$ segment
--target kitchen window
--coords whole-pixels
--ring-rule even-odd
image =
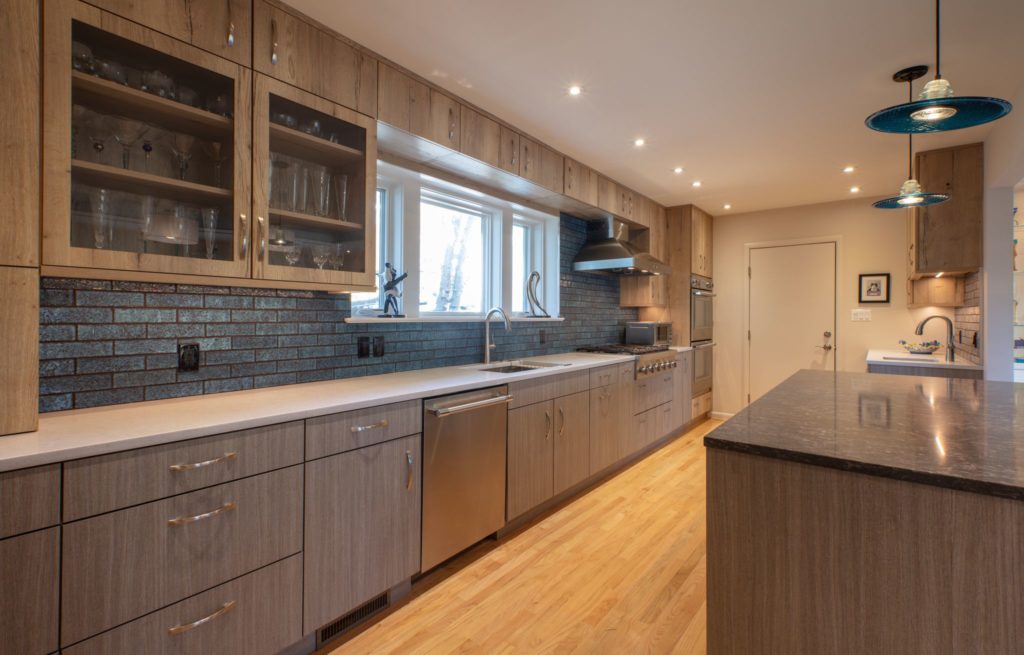
[[[515,318],[529,315],[526,285],[532,271],[540,272],[541,282],[537,290],[538,299],[550,315],[558,317],[559,267],[559,218],[436,178],[379,162],[377,205],[378,245],[378,272],[389,261],[408,276],[401,286],[400,311],[411,320],[468,320],[481,318],[491,307],[502,306]],[[354,319],[376,317],[383,305],[382,293],[352,294],[352,307]]]

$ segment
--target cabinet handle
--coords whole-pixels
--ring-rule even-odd
[[[259,216],[257,217],[259,228],[259,251],[258,258],[262,263],[266,250],[265,223],[264,216]]]
[[[352,426],[350,429],[352,433],[357,433],[366,431],[377,428],[385,428],[389,426],[389,421],[386,419],[381,420],[381,421],[371,424],[360,426]]]
[[[563,408],[559,407],[559,415],[561,423],[561,426],[559,430],[559,438],[562,438],[564,434],[565,422],[565,418]]]
[[[411,490],[413,486],[413,456],[411,451],[407,449],[406,454],[407,472],[406,489]]]
[[[233,0],[226,0],[228,23],[228,31],[226,40],[228,47],[233,47],[235,43],[235,25],[233,19],[231,1]]]
[[[193,523],[202,520],[214,517],[229,511],[235,510],[238,505],[234,502],[230,501],[217,508],[206,512],[191,516],[173,518],[168,520],[168,525],[172,526],[185,525]]]
[[[549,439],[551,430],[551,417],[550,413],[546,411],[545,414],[546,421],[545,436],[545,440]]]
[[[168,634],[172,636],[182,634],[192,630],[206,623],[216,619],[234,609],[236,605],[236,600],[231,600],[224,604],[218,609],[209,615],[190,623],[177,625],[168,629]]]
[[[272,19],[271,24],[271,38],[272,42],[271,61],[272,66],[278,64],[278,55],[277,50],[278,46],[277,27],[276,19]]]
[[[249,224],[247,214],[239,214],[241,227],[240,232],[242,237],[241,246],[241,260],[247,260],[249,247]]]
[[[529,160],[530,162],[529,155],[528,146],[523,145],[523,152],[524,156],[522,159],[522,164],[524,173],[528,171],[529,167]]]
[[[453,108],[449,107],[448,111],[449,119],[449,133],[448,137],[450,141],[453,141],[455,137],[455,123],[454,112]]]
[[[173,472],[177,472],[193,470],[237,459],[238,452],[228,452],[221,456],[213,459],[193,463],[181,464],[174,464],[169,466],[169,470]]]

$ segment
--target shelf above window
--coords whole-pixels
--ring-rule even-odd
[[[147,195],[189,202],[197,204],[229,202],[234,195],[230,190],[101,164],[79,160],[72,160],[71,167],[73,179],[90,186],[125,191],[141,195]]]

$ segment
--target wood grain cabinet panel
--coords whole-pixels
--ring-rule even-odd
[[[0,315],[0,435],[32,431],[38,427],[39,313],[39,269],[0,266],[0,287],[3,299],[3,311]]]
[[[375,444],[418,433],[422,430],[422,410],[420,399],[308,419],[306,420],[306,459],[310,460]]]
[[[589,475],[590,463],[590,391],[584,391],[574,394],[558,398],[553,401],[553,413],[555,421],[554,451],[553,458],[553,494],[557,494],[584,480]]]
[[[0,538],[51,526],[57,525],[60,520],[60,463],[43,466],[0,473]]]
[[[673,424],[677,429],[689,423],[693,419],[692,408],[692,372],[693,352],[689,351],[677,352],[677,367],[674,372],[673,398],[675,413]]]
[[[565,165],[563,156],[542,144],[524,136],[520,136],[520,164],[519,175],[541,186],[561,194],[564,189],[564,173]]]
[[[509,405],[511,410],[519,407],[552,399],[561,396],[574,394],[589,389],[590,385],[590,370],[582,370],[568,373],[515,382],[509,384],[509,391],[513,398]]]
[[[983,264],[982,245],[984,155],[982,143],[968,145],[917,153],[916,161],[918,179],[926,190],[936,193],[948,193],[951,197],[947,202],[913,210],[917,214],[913,235],[915,250],[912,275],[976,271]]]
[[[59,542],[59,528],[53,528],[0,540],[0,633],[3,637],[0,652],[21,655],[43,655],[56,651],[58,646]]]
[[[201,48],[245,66],[251,65],[252,49],[252,4],[245,0],[166,0],[162,1],[116,0],[88,0],[89,3],[145,26]]]
[[[302,550],[303,468],[295,466],[280,470],[63,525],[61,593],[61,640],[64,647]]]
[[[520,143],[521,137],[517,132],[500,124],[499,128],[500,136],[499,159],[499,167],[514,174],[519,175],[521,167],[520,156]]]
[[[38,182],[40,167],[40,3],[35,0],[6,0],[0,15],[0,25],[3,29],[5,58],[14,64],[0,67],[0,86],[5,94],[3,109],[0,113],[0,180],[22,180],[16,184],[8,182],[0,186],[0,205],[4,208],[0,221],[3,238],[0,242],[0,265],[19,266],[37,266],[39,262],[39,233],[40,199]]]
[[[302,555],[295,555],[280,561],[63,650],[63,655],[103,655],[129,653],[136,655],[175,655],[186,653],[228,655],[274,655],[301,639],[302,589]],[[181,629],[208,617],[208,621],[186,630]]]
[[[419,434],[307,463],[305,484],[305,512],[304,633],[309,633],[409,578],[419,571],[421,522],[421,438]]]
[[[335,36],[281,9],[260,0],[255,2],[253,63],[255,70],[369,116],[377,117],[377,63],[375,59]]]
[[[459,150],[461,141],[461,114],[460,105],[455,99],[435,89],[430,89],[430,122],[426,133],[421,135],[434,142],[455,150]]]
[[[162,498],[301,463],[304,450],[304,425],[302,421],[286,423],[69,462],[64,464],[64,520],[69,521]]]
[[[621,216],[619,209],[619,205],[621,198],[619,194],[619,185],[613,180],[602,175],[597,174],[597,206],[603,210]]]
[[[552,497],[553,489],[554,448],[552,435],[555,428],[553,403],[549,401],[510,410],[508,414],[508,472],[507,519],[511,520]]]
[[[620,444],[623,428],[621,421],[622,412],[620,406],[622,401],[619,384],[610,384],[606,386],[591,389],[589,402],[590,422],[589,469],[590,474],[595,474],[616,463],[622,455]]]
[[[502,129],[499,123],[464,105],[461,105],[460,138],[460,152],[495,167],[504,168],[502,160]]]
[[[428,86],[382,62],[378,66],[378,120],[389,124],[411,133],[425,136],[430,127],[430,106],[431,94]]]
[[[598,174],[594,170],[579,162],[567,157],[564,160],[564,195],[580,201],[595,207],[599,205],[598,180]]]
[[[657,415],[658,409],[654,408],[634,416],[632,420],[631,429],[626,440],[626,456],[634,454],[640,451],[654,440],[654,435],[657,429]]]
[[[712,257],[713,245],[713,220],[711,216],[695,206],[691,206],[691,257],[692,273],[706,277],[713,277]]]

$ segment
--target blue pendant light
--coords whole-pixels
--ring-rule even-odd
[[[868,127],[878,131],[894,133],[922,133],[948,131],[972,127],[996,120],[1012,111],[1012,103],[1002,99],[982,96],[955,96],[950,83],[941,76],[940,59],[940,0],[936,0],[936,77],[926,84],[918,100],[890,107],[871,114],[865,121]]]
[[[950,196],[946,194],[928,193],[924,192],[919,182],[914,178],[912,165],[913,157],[912,132],[908,135],[908,178],[901,187],[899,195],[874,202],[873,207],[884,209],[903,209],[937,204],[947,201]],[[912,87],[913,81],[924,75],[928,71],[928,66],[915,66],[899,71],[893,75],[893,80],[900,83],[904,82],[908,83],[908,99],[913,97]]]

